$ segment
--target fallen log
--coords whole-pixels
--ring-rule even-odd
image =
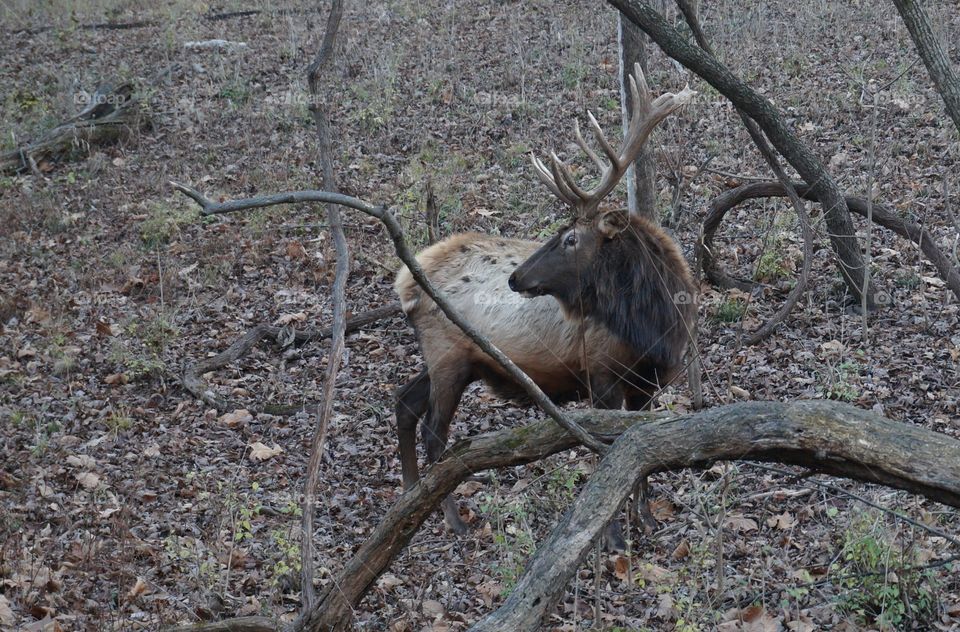
[[[35,141],[6,152],[0,153],[0,170],[4,173],[15,173],[28,170],[38,173],[49,170],[53,163],[70,159],[88,154],[91,148],[110,144],[128,139],[151,124],[150,112],[145,102],[140,99],[133,84],[124,83],[117,86],[108,86],[100,88],[87,99],[87,105],[81,112],[48,131]]]

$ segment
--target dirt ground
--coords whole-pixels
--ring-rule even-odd
[[[307,327],[329,324],[333,256],[321,209],[302,205],[207,219],[167,184],[177,179],[223,199],[318,186],[320,169],[303,74],[322,36],[327,7],[287,1],[259,4],[260,13],[214,20],[209,16],[253,7],[178,0],[155,3],[87,0],[68,5],[17,0],[0,7],[2,150],[11,149],[77,112],[98,85],[133,80],[144,86],[154,125],[126,143],[84,151],[76,159],[0,180],[0,630],[138,630],[251,613],[290,620],[298,609],[299,503],[314,415],[223,415],[192,398],[178,383],[184,366],[222,350],[255,324],[280,321]],[[591,110],[614,138],[620,125],[615,13],[601,2],[348,2],[334,69],[323,85],[330,109],[340,190],[395,209],[419,247],[426,243],[425,198],[431,183],[444,235],[467,230],[540,239],[553,233],[567,213],[534,178],[526,154],[554,150],[577,161],[571,122]],[[957,565],[958,511],[912,495],[782,468],[741,463],[654,477],[656,534],[633,531],[630,557],[590,556],[549,623],[557,630],[950,630],[960,628],[960,570]],[[816,207],[817,245],[810,288],[787,323],[764,343],[748,348],[741,339],[778,309],[799,269],[801,253],[795,217],[781,200],[745,204],[729,214],[717,241],[720,261],[738,275],[764,282],[753,298],[704,286],[699,324],[707,405],[751,399],[833,398],[960,438],[960,332],[957,302],[916,247],[879,228],[872,229],[872,269],[893,303],[870,317],[866,342],[860,317],[849,309]],[[864,196],[872,173],[876,200],[925,226],[954,258],[960,233],[958,138],[891,2],[720,1],[703,8],[703,25],[723,60],[780,108],[790,126],[825,161],[846,192]],[[460,630],[498,605],[516,582],[525,561],[595,465],[588,452],[573,451],[462,486],[461,505],[475,532],[458,538],[433,517],[355,611],[363,630]],[[327,584],[401,492],[392,392],[421,368],[413,331],[397,316],[350,335],[318,495],[316,544],[320,584]],[[700,95],[655,134],[660,208],[689,259],[708,201],[731,186],[769,175],[728,101],[650,47],[653,92],[678,91],[687,81]],[[265,343],[227,369],[205,376],[216,393],[247,406],[317,401],[328,347],[316,343],[284,350]],[[346,226],[354,261],[347,301],[354,314],[393,300],[392,277],[399,263],[380,224],[348,212]],[[502,402],[476,384],[468,390],[452,431],[457,437],[539,418],[538,411]],[[960,10],[950,2],[929,4],[946,42],[960,42]],[[681,412],[691,405],[686,383],[664,393],[659,404]],[[247,44],[227,49],[188,50],[184,43],[215,38]],[[131,29],[84,28],[87,23],[148,21]]]

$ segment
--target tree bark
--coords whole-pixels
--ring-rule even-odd
[[[619,80],[620,89],[623,133],[626,135],[633,110],[632,95],[629,89],[629,76],[638,62],[644,74],[649,77],[646,51],[645,46],[647,38],[641,29],[618,13]],[[630,215],[639,215],[659,225],[659,216],[657,206],[655,152],[651,149],[652,145],[648,142],[644,146],[628,170],[625,178],[627,189],[628,211]]]
[[[869,307],[874,307],[874,288],[870,282],[844,196],[821,162],[795,135],[783,122],[777,111],[770,102],[754,91],[713,56],[688,41],[648,4],[639,0],[609,0],[610,4],[619,10],[651,37],[664,52],[704,79],[725,96],[739,109],[743,110],[761,127],[768,139],[811,187],[823,204],[832,247],[837,256],[839,270],[853,298],[860,303],[865,293]]]
[[[624,501],[638,478],[658,471],[704,466],[715,460],[743,459],[797,464],[821,472],[912,491],[953,506],[960,506],[960,441],[916,426],[894,422],[843,403],[820,400],[787,403],[753,402],[728,405],[692,415],[634,425],[619,438],[592,475],[581,494],[533,556],[518,584],[502,606],[470,629],[474,632],[525,631],[538,629],[547,615],[554,609],[574,573],[591,549],[593,542]],[[593,411],[595,418],[630,417],[631,413]]]
[[[918,0],[892,0],[899,12],[926,67],[945,104],[948,114],[953,121],[958,133],[960,133],[960,81],[939,39],[934,34],[927,16]]]

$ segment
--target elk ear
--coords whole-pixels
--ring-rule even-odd
[[[598,222],[598,230],[605,238],[610,239],[615,237],[630,225],[630,219],[627,212],[620,210],[605,212],[600,218]]]

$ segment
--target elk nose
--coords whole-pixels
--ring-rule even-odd
[[[508,285],[511,290],[517,292],[517,286],[516,273],[515,273],[511,274],[508,280]]]

